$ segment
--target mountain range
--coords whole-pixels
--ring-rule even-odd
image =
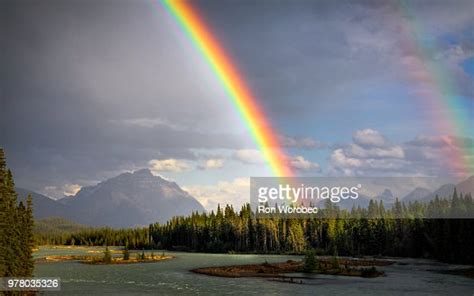
[[[25,201],[27,195],[32,194],[35,218],[61,217],[77,223],[92,226],[126,227],[143,226],[156,222],[164,223],[175,216],[185,216],[195,212],[201,212],[205,211],[202,205],[192,196],[181,188],[175,183],[158,176],[154,176],[147,168],[130,173],[124,173],[93,186],[84,187],[75,195],[56,200],[50,198],[44,195],[22,188],[17,188],[20,201]],[[428,202],[436,197],[451,197],[455,187],[460,194],[474,193],[474,176],[471,177],[457,184],[444,184],[434,191],[419,187],[415,189],[399,200],[407,202],[417,200],[419,201]],[[362,196],[350,203],[340,202],[341,208],[350,209],[354,206],[367,207],[371,199],[383,201],[386,206],[392,205],[396,198],[389,189],[386,189],[375,197]]]
[[[404,198],[403,196],[403,201],[407,202],[411,201],[422,200],[426,197],[432,194],[432,193],[429,189],[420,187],[418,187],[416,188],[405,196]],[[451,190],[450,194],[452,194],[453,190]]]
[[[472,176],[467,179],[457,184],[444,184],[434,191],[431,191],[426,188],[418,187],[404,196],[398,198],[400,201],[407,202],[419,201],[424,202],[428,202],[432,200],[437,196],[441,198],[451,198],[455,188],[459,194],[467,194],[469,193],[474,194],[474,176]],[[384,189],[384,191],[374,197],[364,196],[366,195],[360,195],[358,199],[354,200],[342,201],[338,204],[342,208],[349,210],[354,206],[363,208],[369,205],[370,200],[382,201],[387,208],[394,204],[397,197],[393,195],[390,189]]]
[[[474,194],[474,176],[472,176],[467,179],[457,184],[449,183],[443,185],[439,187],[439,188],[432,192],[428,189],[419,187],[416,188],[405,196],[400,199],[406,202],[414,201],[419,200],[417,201],[428,202],[432,200],[437,196],[441,198],[450,198],[453,194],[455,188],[459,194],[467,194],[469,193]]]
[[[32,194],[35,218],[60,217],[79,223],[92,226],[129,227],[146,225],[156,222],[164,223],[174,216],[188,215],[194,212],[203,212],[204,208],[195,198],[181,188],[175,183],[153,175],[147,168],[130,173],[124,173],[93,186],[83,187],[76,195],[58,200],[54,200],[43,195],[18,187],[19,200],[24,200],[28,194]]]

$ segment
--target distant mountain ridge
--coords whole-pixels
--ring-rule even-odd
[[[473,195],[474,195],[474,176],[472,176],[467,179],[463,181],[456,185],[456,188],[458,192],[465,194],[470,193]]]
[[[447,184],[443,185],[435,191],[432,193],[422,198],[422,201],[429,201],[435,199],[436,196],[441,197],[451,197],[453,194],[455,187],[459,194],[474,194],[474,176],[472,176],[467,179],[457,184]]]
[[[470,176],[470,177],[463,181],[457,184],[448,183],[440,186],[439,188],[432,192],[429,192],[429,190],[424,188],[417,188],[402,199],[405,201],[414,201],[416,200],[424,202],[428,202],[432,200],[437,196],[441,198],[451,198],[453,194],[455,187],[459,194],[474,194],[474,176]],[[425,193],[424,197],[420,190],[425,191],[426,195]]]
[[[33,200],[36,218],[57,217],[62,217],[77,223],[94,226],[126,227],[143,226],[156,222],[164,223],[174,216],[188,215],[194,212],[203,212],[204,208],[197,200],[175,183],[153,175],[147,168],[131,173],[124,173],[95,185],[82,188],[75,196],[66,198],[57,201],[33,192]],[[25,196],[32,191],[18,188],[20,195]]]
[[[395,203],[396,198],[393,194],[391,190],[387,189],[385,189],[382,193],[375,197],[377,198],[374,199],[381,200],[385,203],[383,204],[391,204]]]
[[[156,222],[164,223],[174,216],[185,216],[197,211],[202,213],[205,209],[197,200],[175,183],[153,175],[147,168],[133,173],[124,173],[93,186],[84,187],[74,196],[56,200],[35,192],[21,188],[17,188],[20,201],[25,201],[28,194],[32,194],[35,218],[61,217],[77,223],[92,226],[128,227],[143,226]],[[465,194],[469,193],[474,194],[474,175],[458,184],[445,184],[432,192],[425,188],[418,187],[399,200],[406,202],[415,201],[428,202],[438,196],[444,198],[451,197],[455,187],[459,193]],[[367,207],[371,199],[383,201],[386,206],[392,205],[396,198],[388,188],[373,198],[368,196],[362,196],[350,203],[343,201],[338,206],[350,210],[353,206]]]
[[[433,193],[428,189],[420,187],[418,187],[416,188],[405,196],[402,200],[405,202],[420,200],[421,200],[431,194]]]
[[[397,197],[400,201],[407,202],[412,202],[417,201],[424,202],[428,202],[432,200],[437,196],[441,198],[451,198],[455,188],[459,194],[470,194],[474,195],[474,176],[472,176],[467,179],[457,184],[452,184],[450,183],[442,185],[433,192],[426,188],[418,187],[403,197],[394,196],[391,190],[387,188],[382,192],[372,197],[372,196],[359,195],[359,198],[355,200],[341,201],[338,205],[344,209],[350,210],[354,207],[361,207],[363,208],[368,206],[371,199],[378,202],[381,200],[386,207],[393,206]]]
[[[25,203],[28,195],[31,194],[33,202],[34,208],[34,214],[35,218],[56,217],[62,216],[66,211],[66,206],[44,195],[22,188],[17,187],[16,191],[18,194],[18,200]]]
[[[456,188],[456,185],[454,184],[448,183],[450,184],[445,184],[443,185],[433,192],[418,200],[422,201],[426,201],[425,202],[433,200],[436,196],[443,197],[448,197],[452,196],[453,192],[454,192],[454,188]]]

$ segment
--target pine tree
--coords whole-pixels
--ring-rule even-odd
[[[35,242],[33,232],[34,224],[33,207],[33,203],[32,196],[28,194],[27,200],[27,204],[25,214],[25,221],[23,235],[25,237],[25,241],[24,248],[26,248],[25,265],[25,276],[29,276],[33,274],[34,266],[34,262],[32,254]]]
[[[7,260],[7,249],[8,239],[6,234],[8,222],[8,213],[7,196],[4,183],[5,185],[6,164],[5,157],[3,149],[0,148],[0,277],[6,276],[7,266],[6,268]]]
[[[103,262],[107,263],[111,263],[112,259],[112,256],[110,251],[107,245],[106,248],[104,252]]]
[[[31,276],[33,272],[34,264],[32,257],[32,250],[34,241],[33,236],[33,210],[31,197],[30,196],[26,208],[23,203],[17,204],[17,195],[12,172],[6,167],[5,155],[4,151],[0,147],[0,244],[0,276]]]
[[[26,209],[23,203],[24,202],[20,202],[16,210],[17,218],[16,217],[18,232],[18,236],[19,248],[16,253],[19,260],[18,259],[19,266],[18,264],[18,269],[16,274],[20,276],[24,276],[27,272],[27,267],[29,255],[29,251],[27,249],[28,243],[26,233]]]
[[[13,175],[9,169],[6,173],[4,185],[4,189],[6,198],[6,206],[7,226],[5,231],[5,235],[7,239],[6,252],[5,256],[6,260],[6,276],[16,276],[22,274],[21,270],[22,268],[22,260],[21,235],[20,225],[21,217],[19,217],[19,211],[17,207],[17,196],[14,187]]]
[[[303,270],[306,272],[311,272],[315,270],[316,268],[316,260],[315,251],[312,249],[311,249],[307,251],[304,258],[304,266]]]
[[[124,251],[123,252],[123,260],[127,261],[128,260],[130,259],[130,254],[128,248],[129,247],[125,247]]]

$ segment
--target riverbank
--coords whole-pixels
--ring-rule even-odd
[[[127,261],[122,258],[112,258],[108,261],[104,261],[103,257],[96,256],[76,255],[55,255],[53,256],[46,256],[35,260],[35,263],[49,263],[71,261],[75,261],[86,264],[98,265],[117,264],[127,264],[146,263],[150,263],[168,260],[175,258],[174,256],[161,255],[159,256],[146,256],[143,258],[129,258]]]
[[[287,260],[289,261],[278,263],[268,263],[225,266],[199,268],[191,270],[191,272],[212,276],[237,278],[238,277],[255,277],[280,278],[286,278],[290,279],[297,278],[307,278],[307,276],[301,276],[297,277],[284,275],[291,273],[300,273],[304,272],[304,265],[303,261]],[[395,262],[387,260],[334,258],[332,259],[324,258],[318,259],[315,270],[311,272],[306,272],[307,275],[315,274],[336,275],[370,278],[384,276],[384,272],[377,270],[375,266],[388,266]]]

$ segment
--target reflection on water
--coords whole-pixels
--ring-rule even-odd
[[[193,274],[188,270],[199,267],[286,261],[290,259],[299,259],[299,256],[209,254],[166,252],[166,254],[176,256],[176,259],[153,263],[122,265],[91,265],[72,262],[37,264],[34,275],[44,277],[60,277],[62,282],[62,291],[49,293],[69,295],[123,295],[127,294],[140,295],[148,294],[161,295],[276,295],[411,295],[474,295],[474,280],[459,276],[435,273],[431,270],[453,268],[457,266],[447,265],[428,260],[402,259],[397,260],[398,264],[378,268],[385,271],[387,276],[373,279],[337,276],[316,275],[313,280],[304,280],[305,284],[290,284],[259,278],[222,278]],[[90,254],[91,250],[101,250],[101,248],[63,249],[41,248],[34,257],[43,257],[49,255]],[[162,251],[155,251],[156,256]]]

